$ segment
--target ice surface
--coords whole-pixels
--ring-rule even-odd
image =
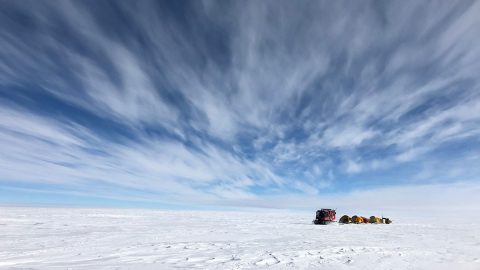
[[[0,209],[0,269],[170,269],[174,268],[219,269],[242,269],[259,268],[282,269],[361,269],[365,267],[379,269],[480,269],[480,225],[452,223],[412,224],[407,220],[394,220],[394,224],[329,225],[325,226],[311,224],[314,214],[271,213],[154,211],[150,210],[33,208],[5,207]]]

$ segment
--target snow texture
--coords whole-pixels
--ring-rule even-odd
[[[394,220],[394,224],[329,225],[325,226],[311,224],[314,212],[310,215],[303,213],[273,213],[157,211],[152,210],[31,208],[5,207],[0,209],[0,269],[171,269],[175,268],[198,269],[250,269],[255,268],[288,269],[386,269],[480,269],[480,226],[475,223],[450,223],[414,224],[404,220]]]

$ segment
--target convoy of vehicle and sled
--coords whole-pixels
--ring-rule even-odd
[[[343,224],[363,224],[367,223],[372,224],[391,224],[392,220],[389,218],[373,216],[369,218],[361,216],[355,215],[351,217],[347,215],[343,215],[339,220],[338,223]],[[331,223],[336,222],[336,210],[330,209],[326,209],[317,210],[315,219],[312,223],[319,225],[326,225]]]

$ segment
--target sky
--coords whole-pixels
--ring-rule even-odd
[[[246,207],[312,209],[316,208],[405,210],[414,207],[429,211],[461,208],[476,212],[480,207],[480,123],[480,1],[254,1],[8,1],[2,0],[0,9],[0,204],[56,204],[195,209],[239,208]]]

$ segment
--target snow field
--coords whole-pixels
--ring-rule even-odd
[[[175,268],[204,269],[357,269],[374,265],[378,269],[480,269],[480,226],[476,224],[412,224],[393,218],[394,224],[358,224],[321,226],[310,224],[315,214],[269,213],[159,211],[149,210],[33,208],[5,207],[0,209],[0,269],[171,269]]]

